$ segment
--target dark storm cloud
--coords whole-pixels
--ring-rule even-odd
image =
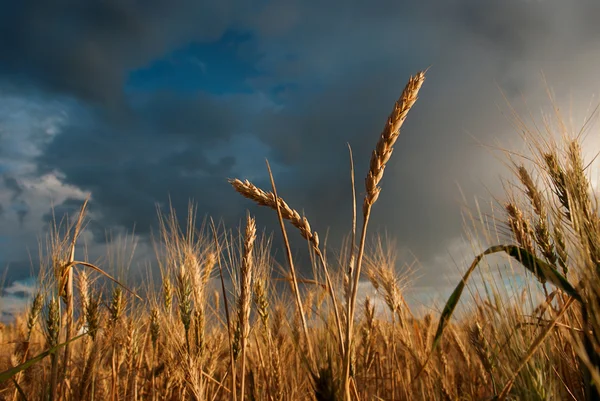
[[[539,72],[544,71],[550,84],[561,96],[570,90],[583,96],[579,105],[585,104],[598,88],[588,86],[596,81],[594,69],[577,61],[585,53],[596,53],[587,60],[600,63],[600,43],[589,39],[600,35],[600,27],[590,15],[600,16],[597,2],[459,0],[444,2],[425,1],[407,11],[399,1],[379,12],[350,5],[334,10],[326,6],[295,4],[297,12],[314,17],[313,21],[322,21],[335,14],[328,24],[311,24],[299,17],[289,29],[292,35],[268,38],[264,49],[295,49],[299,57],[281,59],[274,69],[279,78],[293,80],[316,76],[319,86],[286,94],[286,107],[281,111],[263,113],[256,133],[272,147],[269,157],[293,168],[287,176],[281,177],[282,192],[304,207],[315,229],[331,224],[333,233],[342,235],[348,232],[350,219],[348,164],[344,141],[352,143],[355,155],[358,192],[362,192],[370,154],[392,105],[410,74],[433,63],[416,105],[409,115],[382,183],[383,190],[374,211],[372,228],[387,231],[398,239],[398,245],[410,248],[425,265],[431,267],[437,254],[462,233],[460,185],[471,204],[475,194],[489,200],[487,189],[498,190],[503,165],[477,143],[495,144],[496,139],[507,148],[521,145],[511,123],[496,106],[504,103],[499,86],[518,109],[522,94],[532,106],[534,115],[545,98]],[[425,271],[426,281],[439,283],[440,271]]]
[[[61,203],[53,206],[41,217],[44,224],[43,228],[44,232],[50,232],[57,230],[61,236],[65,235],[68,228],[74,229],[74,225],[85,200],[69,197]],[[106,243],[107,235],[112,231],[122,231],[132,230],[134,226],[128,227],[115,226],[115,222],[105,222],[104,219],[94,219],[94,212],[97,210],[96,203],[93,199],[89,199],[86,208],[86,213],[85,230],[92,233],[94,241],[101,243]]]
[[[23,185],[14,177],[8,174],[3,174],[3,182],[4,186],[11,194],[11,203],[12,201],[11,209],[16,213],[18,221],[22,228],[26,218],[29,213],[29,206],[25,200],[21,199],[22,194],[23,196],[24,190]],[[2,215],[3,210],[0,213]]]
[[[26,203],[22,202],[18,205],[18,207],[16,211],[19,223],[22,228],[24,224],[25,223],[25,219],[29,213],[29,209]]]
[[[24,191],[22,186],[15,177],[5,174],[3,177],[4,184],[5,188],[12,192],[12,200],[15,201],[23,192]]]
[[[207,40],[216,40],[230,24],[235,22],[236,13],[244,13],[244,6],[228,0],[208,1],[181,0],[173,1],[153,0],[141,3],[116,0],[94,0],[83,2],[71,0],[26,0],[18,2],[3,0],[1,4],[0,23],[0,35],[5,39],[0,42],[0,72],[11,77],[31,79],[49,89],[68,93],[84,99],[110,104],[122,100],[124,82],[129,70],[139,67],[155,58],[160,57],[185,41],[190,39]]]
[[[161,94],[146,100],[143,107],[133,111],[125,122],[119,120],[110,124],[96,119],[102,118],[101,113],[91,120],[75,123],[55,138],[38,160],[40,172],[48,172],[57,169],[65,175],[65,181],[93,194],[92,206],[102,217],[102,224],[107,227],[114,225],[131,228],[136,224],[136,234],[147,234],[150,227],[156,223],[156,203],[167,204],[169,197],[177,210],[185,211],[188,199],[193,198],[200,202],[199,214],[203,215],[209,212],[217,217],[222,214],[219,210],[235,199],[225,179],[230,175],[236,159],[230,155],[214,156],[210,149],[216,144],[225,143],[242,129],[245,119],[244,104],[253,100],[242,96],[232,96],[227,102],[217,99],[213,100],[202,94],[184,100],[167,94]],[[81,157],[68,157],[74,153]]]
[[[72,198],[68,198],[58,205],[53,206],[52,209],[42,216],[42,221],[46,224],[45,228],[48,229],[54,224],[59,225],[67,222],[63,220],[68,216],[71,218],[75,217],[78,212],[81,208],[83,204],[83,200]]]
[[[401,246],[411,248],[425,265],[451,240],[462,233],[457,182],[469,197],[495,185],[500,165],[468,135],[488,144],[497,138],[509,147],[516,136],[495,104],[503,102],[497,85],[508,92],[510,101],[517,101],[520,94],[537,101],[542,87],[538,74],[543,68],[551,85],[586,92],[599,63],[600,7],[592,0],[559,1],[483,0],[348,2],[286,1],[267,3],[246,16],[238,5],[189,1],[147,3],[143,12],[121,1],[95,2],[88,8],[71,1],[28,1],[10,4],[0,18],[3,36],[16,39],[0,45],[0,72],[9,77],[18,75],[51,89],[69,93],[83,100],[119,106],[120,113],[106,112],[106,108],[90,106],[91,118],[78,120],[75,115],[38,158],[40,172],[60,171],[66,183],[93,193],[93,205],[104,225],[137,226],[136,231],[143,234],[155,223],[155,202],[166,204],[169,195],[176,209],[183,211],[190,197],[199,202],[199,215],[209,214],[235,225],[248,207],[258,215],[260,224],[276,227],[273,212],[255,207],[232,191],[225,178],[244,175],[236,169],[242,161],[267,157],[281,167],[275,174],[281,195],[295,208],[303,210],[323,237],[330,227],[333,248],[349,229],[351,210],[347,141],[354,150],[358,196],[362,195],[368,160],[391,107],[411,74],[433,64],[417,103],[407,120],[382,183],[383,191],[373,214],[373,231],[387,230]],[[256,91],[272,94],[279,107],[257,108],[258,95],[215,95],[159,92],[148,95],[124,95],[123,85],[128,71],[167,54],[191,40],[215,40],[228,29],[234,29],[239,23],[255,37],[239,49],[239,54],[254,61],[261,74],[247,79]],[[267,147],[266,153],[215,154],[215,148],[233,146],[242,132],[252,134]],[[253,173],[257,184],[268,188],[266,176]],[[440,272],[427,272],[430,284]]]

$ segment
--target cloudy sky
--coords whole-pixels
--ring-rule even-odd
[[[232,191],[225,179],[233,177],[246,178],[268,188],[264,159],[270,159],[280,193],[295,208],[303,210],[322,238],[329,229],[330,245],[336,249],[349,229],[351,213],[347,141],[354,150],[359,195],[370,155],[387,116],[410,75],[431,65],[419,100],[407,120],[382,184],[383,190],[373,215],[372,232],[388,232],[402,251],[409,250],[420,260],[418,285],[431,291],[447,283],[446,277],[459,269],[454,262],[464,251],[459,185],[470,202],[476,196],[489,201],[488,190],[500,187],[501,162],[478,143],[499,144],[512,149],[522,147],[507,115],[501,89],[517,110],[537,112],[547,104],[542,71],[561,104],[572,104],[574,116],[581,119],[596,101],[600,82],[600,3],[595,0],[513,0],[325,1],[151,0],[144,2],[117,0],[0,0],[0,266],[9,266],[6,283],[14,289],[30,274],[29,255],[37,256],[38,239],[47,226],[53,204],[57,215],[77,208],[88,192],[91,196],[90,246],[102,247],[105,230],[135,230],[143,250],[152,226],[156,226],[156,203],[165,205],[170,197],[182,214],[190,197],[198,203],[199,214],[220,218],[233,229],[248,208],[258,217],[258,224],[272,229],[276,220],[272,211],[258,209]]]

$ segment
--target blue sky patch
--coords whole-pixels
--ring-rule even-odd
[[[251,93],[252,89],[247,80],[258,77],[261,73],[255,68],[255,64],[258,59],[252,50],[253,34],[228,31],[217,41],[208,43],[192,42],[156,61],[147,66],[131,72],[126,85],[126,91],[144,91],[171,90],[179,92],[187,92],[204,91],[218,95],[230,93]]]

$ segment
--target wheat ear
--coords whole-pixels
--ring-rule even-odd
[[[318,234],[312,231],[309,223],[307,219],[300,216],[298,212],[290,207],[282,198],[277,197],[277,203],[275,200],[275,195],[271,192],[264,191],[247,180],[242,181],[238,179],[230,179],[229,182],[238,193],[262,206],[266,206],[276,211],[278,202],[283,219],[287,220],[295,227],[299,230],[303,238],[307,240],[315,247],[319,247],[319,241]]]

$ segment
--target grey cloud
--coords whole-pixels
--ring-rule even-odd
[[[115,0],[104,1],[94,0],[83,3],[71,0],[26,0],[18,2],[3,0],[1,6],[0,22],[2,38],[11,38],[0,43],[0,72],[13,78],[29,78],[49,89],[109,105],[123,101],[123,84],[129,70],[143,65],[189,40],[213,40],[218,38],[230,24],[246,11],[245,6],[234,1],[202,1],[184,0],[172,1],[154,0],[144,3],[142,8],[138,3]]]
[[[242,96],[238,97],[233,96],[226,102],[211,99],[203,95],[185,102],[172,96],[159,94],[134,111],[125,121],[114,121],[110,124],[85,121],[72,125],[54,139],[37,160],[41,173],[57,170],[64,174],[64,181],[92,193],[93,200],[91,207],[102,216],[102,231],[114,225],[130,229],[136,224],[136,233],[145,236],[156,222],[156,204],[167,205],[169,197],[177,210],[185,210],[188,200],[193,197],[199,204],[199,214],[204,215],[209,213],[217,218],[229,210],[231,214],[237,216],[238,207],[225,207],[236,199],[226,181],[236,163],[236,158],[232,155],[215,156],[210,149],[217,144],[227,144],[233,136],[243,130],[245,118],[243,105],[253,99]],[[80,158],[67,157],[72,154],[79,154]],[[103,236],[94,236],[103,241]]]
[[[11,199],[12,203],[11,207],[17,215],[19,223],[22,229],[26,218],[29,213],[29,206],[25,200],[21,199],[21,197],[24,193],[24,189],[21,183],[14,177],[8,174],[4,174],[3,179],[4,187],[12,193]],[[4,213],[3,212],[4,209],[0,210],[0,214]]]
[[[363,2],[274,2],[244,19],[243,26],[259,36],[239,51],[244,55],[260,56],[257,65],[262,77],[249,81],[260,92],[282,89],[279,107],[257,112],[253,96],[214,97],[206,94],[195,96],[165,93],[120,102],[121,115],[94,108],[91,121],[74,121],[49,144],[37,160],[41,172],[59,170],[67,183],[93,193],[95,210],[102,216],[104,225],[136,226],[143,235],[155,221],[155,202],[165,204],[169,194],[177,210],[184,210],[190,197],[199,202],[199,213],[221,217],[229,224],[236,224],[248,207],[268,228],[277,228],[273,211],[258,208],[234,193],[224,179],[242,173],[236,170],[239,160],[268,158],[282,167],[275,173],[280,193],[294,207],[304,211],[321,236],[331,227],[331,246],[338,247],[340,237],[349,231],[351,208],[347,141],[355,152],[357,189],[360,198],[370,155],[389,112],[410,74],[433,64],[417,104],[408,117],[382,183],[383,191],[374,213],[372,231],[388,231],[402,247],[409,247],[426,266],[441,252],[440,247],[462,233],[458,183],[470,200],[474,194],[487,196],[485,188],[497,189],[502,166],[468,136],[489,144],[498,139],[506,147],[517,142],[517,135],[496,105],[503,102],[497,83],[519,107],[520,93],[536,108],[544,96],[538,73],[543,68],[552,86],[587,96],[597,70],[600,30],[600,7],[592,0],[538,1],[425,0],[421,2],[384,1],[376,5]],[[93,17],[86,11],[72,11],[69,18],[90,27],[61,44],[50,34],[47,53],[32,42],[57,30],[39,17],[12,14],[11,20],[24,21],[28,32],[12,23],[3,26],[20,39],[20,45],[0,47],[0,67],[6,74],[20,71],[52,88],[91,100],[121,99],[124,73],[170,50],[186,37],[215,38],[242,18],[226,9],[203,14],[190,2],[166,11],[164,3],[157,1],[149,12],[138,14],[113,2],[102,3],[103,16]],[[235,142],[239,133],[251,133],[267,147],[266,154],[213,155],[214,148]],[[45,10],[49,7],[29,0],[31,10]],[[269,188],[265,173],[254,180],[259,185]],[[440,272],[429,271],[424,280],[433,283]],[[53,13],[63,13],[67,3],[62,3]],[[156,38],[166,30],[174,33]]]
[[[20,197],[24,191],[22,186],[15,177],[5,174],[3,177],[4,184],[5,188],[12,192],[12,200],[14,201]]]
[[[26,203],[22,202],[18,207],[17,211],[16,211],[18,218],[19,223],[21,227],[22,228],[25,222],[25,219],[29,213],[29,209]]]
[[[62,223],[66,223],[65,219],[68,217],[72,218],[76,215],[83,205],[83,201],[79,199],[67,198],[61,204],[53,206],[47,213],[43,215],[42,220],[46,224],[45,229],[50,229],[54,225],[58,226]]]
[[[498,143],[509,148],[520,143],[517,133],[497,105],[504,102],[499,89],[505,91],[510,101],[523,113],[536,112],[546,99],[539,71],[545,71],[549,83],[561,95],[568,91],[584,96],[575,107],[586,104],[591,94],[587,85],[595,80],[594,69],[577,62],[581,54],[599,52],[600,43],[590,39],[600,34],[600,25],[591,24],[589,14],[600,18],[598,3],[590,1],[563,2],[559,1],[530,2],[515,0],[500,2],[458,0],[446,2],[425,1],[404,11],[402,1],[376,12],[351,3],[338,14],[334,7],[294,3],[302,12],[319,22],[336,13],[330,24],[309,23],[306,19],[296,19],[285,35],[278,36],[266,31],[264,49],[288,49],[300,53],[299,58],[273,57],[271,82],[302,79],[326,74],[315,88],[308,85],[286,94],[285,109],[275,112],[268,111],[262,115],[256,133],[271,149],[269,157],[293,169],[279,180],[291,203],[302,205],[314,226],[320,230],[330,224],[338,238],[348,232],[351,217],[346,140],[352,144],[355,156],[358,192],[362,191],[369,157],[388,113],[410,74],[433,64],[414,110],[409,115],[382,183],[383,191],[375,208],[372,224],[373,231],[387,230],[398,239],[398,243],[413,250],[425,266],[430,265],[449,240],[463,234],[460,185],[471,205],[474,194],[489,199],[489,191],[500,191],[499,173],[508,173],[487,149],[479,147],[477,141],[490,145]],[[424,271],[424,282],[439,282],[440,271]],[[522,107],[521,94],[534,107],[531,111]],[[598,65],[600,57],[590,57]],[[262,80],[257,85],[269,85]]]
[[[79,213],[84,203],[83,199],[70,198],[66,198],[62,203],[52,206],[42,217],[44,224],[43,229],[46,233],[57,229],[60,236],[65,236],[67,228],[74,228],[73,224]],[[107,240],[107,235],[112,232],[131,231],[133,228],[133,221],[126,222],[129,226],[119,225],[124,223],[95,218],[98,204],[94,199],[89,199],[86,209],[85,230],[92,233],[92,237],[95,242],[104,244]],[[80,242],[77,246],[83,246]]]

